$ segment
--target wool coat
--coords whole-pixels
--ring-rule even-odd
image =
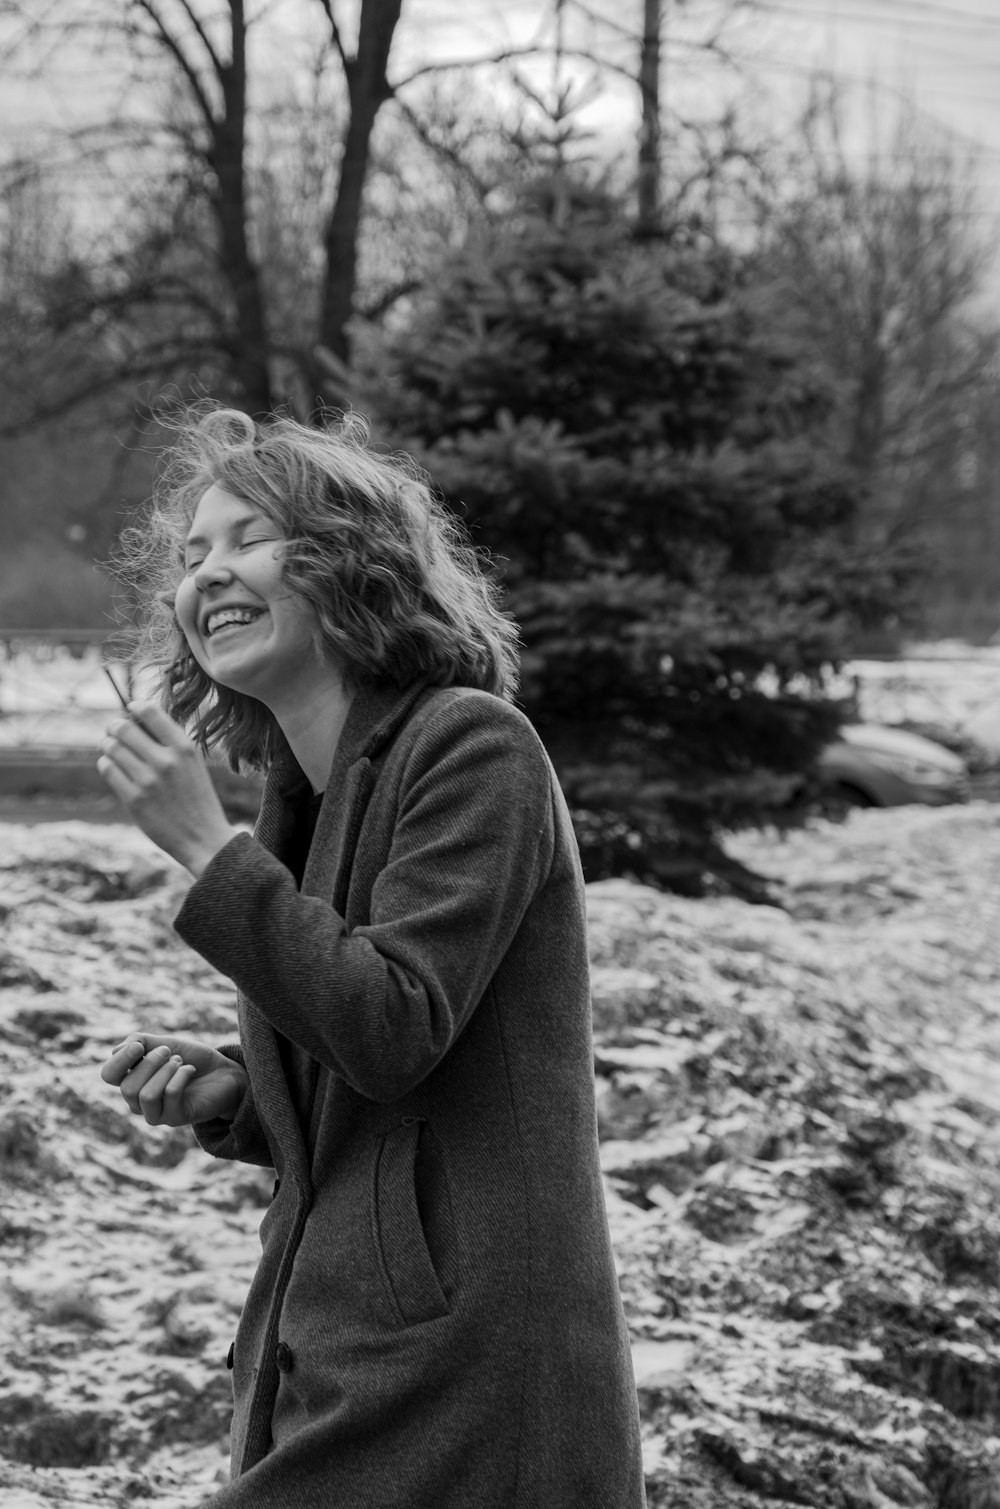
[[[300,885],[284,860],[294,844],[294,796],[309,787],[291,756],[268,773],[256,835],[237,834],[193,883],[175,923],[180,936],[237,985],[241,1041],[222,1050],[245,1064],[251,1083],[233,1121],[201,1123],[195,1133],[209,1153],[275,1168],[275,1196],[261,1223],[262,1252],[233,1345],[232,1481],[209,1501],[216,1509],[640,1509],[644,1502],[636,1393],[603,1200],[598,1157],[583,882],[569,817],[550,763],[529,721],[502,699],[463,687],[359,692],[337,749]]]

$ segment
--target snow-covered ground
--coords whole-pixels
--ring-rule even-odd
[[[609,1207],[640,1390],[651,1509],[741,1509],[778,1500],[822,1506],[957,1506],[1000,1503],[1000,982],[1000,805],[855,813],[847,824],[733,838],[739,857],[773,877],[784,908],[668,897],[620,880],[590,887],[598,1103]],[[97,1072],[110,1047],[140,1024],[225,1040],[235,1028],[230,987],[177,940],[170,927],[186,877],[132,828],[68,823],[0,829],[0,1272],[0,1501],[6,1509],[154,1503],[161,1509],[194,1509],[225,1476],[229,1381],[224,1360],[257,1251],[256,1231],[271,1184],[264,1172],[212,1163],[184,1131],[152,1130],[133,1120]]]
[[[859,692],[860,713],[866,721],[881,723],[916,723],[971,735],[992,752],[1000,753],[1000,646],[974,649],[960,642],[943,642],[936,644],[912,647],[905,658],[898,660],[860,660],[848,663],[844,674],[856,679]]]
[[[668,897],[619,881],[590,887],[599,1112],[609,1207],[642,1402],[650,1509],[739,1509],[780,1499],[832,1508],[1000,1504],[1000,926],[1000,805],[855,813],[847,824],[729,837],[726,847],[773,881],[785,909]],[[185,1132],[153,1131],[133,1121],[96,1072],[109,1047],[140,1024],[225,1040],[236,1026],[230,987],[178,942],[170,927],[186,876],[129,826],[70,823],[0,826],[0,1497],[4,1509],[154,1503],[162,1509],[194,1509],[225,1476],[229,1381],[224,1360],[257,1253],[256,1230],[271,1187],[266,1173],[212,1163]],[[971,731],[1000,752],[1000,649],[916,646],[905,660],[854,662],[862,718]],[[57,649],[46,659],[0,659],[0,745],[96,745],[117,704],[93,650],[78,658]]]

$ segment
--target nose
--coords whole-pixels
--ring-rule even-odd
[[[223,557],[211,552],[198,567],[194,574],[194,583],[197,590],[203,592],[213,585],[226,584],[232,581],[233,573]]]

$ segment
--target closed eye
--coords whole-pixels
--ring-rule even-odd
[[[186,574],[190,574],[200,566],[206,558],[205,556],[185,556],[182,551],[181,558],[181,564]],[[240,540],[237,548],[242,550],[253,546],[277,543],[276,537],[271,536]]]

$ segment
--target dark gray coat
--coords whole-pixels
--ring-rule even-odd
[[[415,688],[406,693],[364,693],[354,700],[329,779],[300,890],[281,857],[291,843],[288,792],[304,780],[294,760],[270,773],[255,837],[235,836],[193,885],[175,924],[181,936],[238,986],[242,1055],[252,1083],[233,1123],[204,1123],[196,1132],[213,1154],[275,1167],[281,1185],[261,1224],[262,1255],[234,1342],[233,1482],[210,1501],[225,1509],[639,1509],[644,1502],[636,1397],[602,1194],[597,1145],[583,882],[568,815],[548,758],[528,721],[508,704],[480,691]]]

